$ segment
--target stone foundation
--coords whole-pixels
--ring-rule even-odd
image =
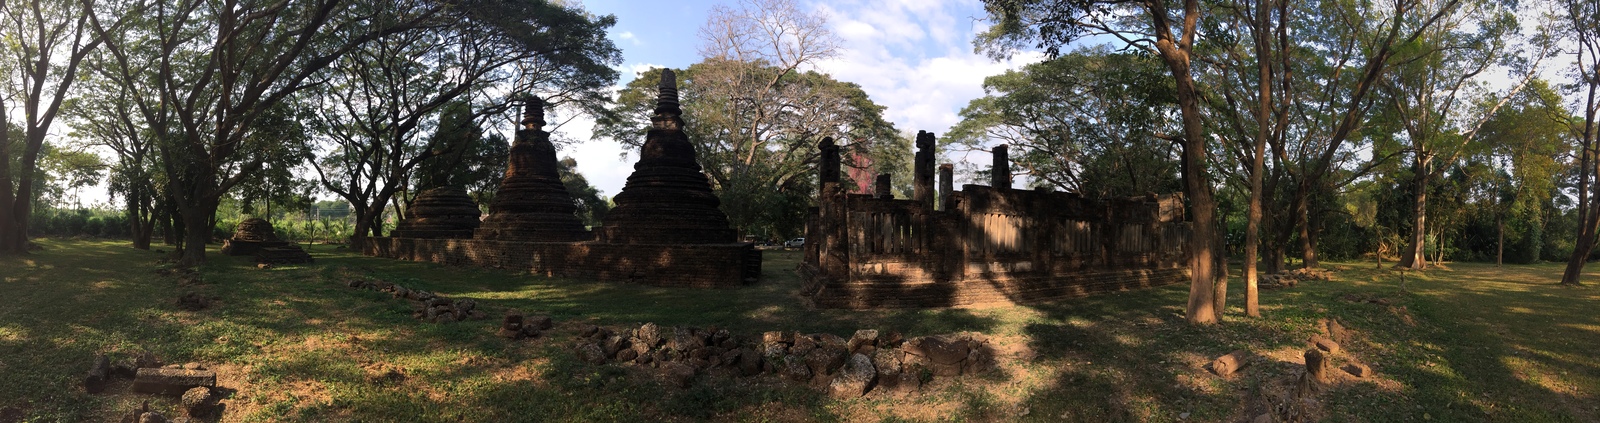
[[[670,245],[539,242],[520,242],[465,239],[368,238],[362,247],[363,255],[455,265],[469,265],[523,271],[544,276],[631,283],[667,287],[732,288],[756,281],[759,276],[761,254],[750,244]]]
[[[1189,277],[1188,268],[1148,269],[1126,269],[1077,272],[1052,276],[985,278],[970,278],[956,282],[922,279],[897,280],[871,279],[850,282],[825,280],[817,277],[814,267],[802,265],[802,273],[807,274],[809,297],[815,307],[853,309],[951,307],[994,305],[1029,304],[1084,297],[1098,293],[1134,290],[1187,282]]]

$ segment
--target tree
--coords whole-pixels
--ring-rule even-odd
[[[311,85],[307,82],[340,57],[375,39],[423,26],[451,8],[427,0],[412,0],[355,7],[342,0],[260,3],[231,0],[184,0],[153,3],[141,10],[107,8],[97,12],[112,16],[130,17],[139,21],[107,45],[118,82],[141,92],[157,93],[160,101],[139,100],[138,109],[157,139],[157,148],[175,208],[182,217],[182,264],[203,263],[214,216],[223,196],[262,168],[272,146],[254,141],[262,137],[250,137],[262,115]],[[90,14],[96,33],[103,37],[119,30]]]
[[[593,228],[598,228],[603,223],[605,215],[612,207],[610,200],[599,190],[591,185],[583,175],[577,172],[577,161],[570,157],[564,157],[558,163],[558,172],[565,188],[572,197],[578,208],[575,212],[584,225]]]
[[[1580,226],[1574,249],[1563,274],[1561,284],[1574,286],[1581,285],[1580,278],[1584,267],[1596,241],[1596,233],[1600,228],[1600,199],[1590,194],[1589,189],[1600,189],[1600,167],[1600,159],[1597,142],[1600,137],[1600,4],[1584,0],[1564,0],[1566,15],[1562,29],[1576,42],[1575,61],[1572,71],[1577,82],[1571,90],[1578,93],[1582,120],[1570,120],[1569,132],[1577,139],[1581,149],[1580,174],[1577,186],[1579,201]]]
[[[1169,136],[1182,144],[1182,174],[1193,217],[1190,251],[1191,285],[1186,317],[1192,324],[1214,324],[1221,313],[1215,306],[1214,252],[1219,239],[1212,188],[1206,169],[1208,162],[1207,140],[1200,108],[1200,98],[1192,70],[1197,27],[1201,14],[1198,0],[1184,0],[1177,8],[1163,0],[1115,1],[985,0],[985,8],[994,25],[974,42],[993,56],[1000,57],[1029,44],[1046,50],[1051,57],[1058,56],[1061,47],[1087,36],[1106,35],[1117,38],[1129,47],[1142,50],[1158,58],[1170,70],[1182,123],[1181,135]]]
[[[6,128],[11,106],[21,106],[23,117],[21,139],[13,140],[9,131],[0,129],[0,254],[26,253],[28,223],[37,193],[33,190],[35,173],[46,137],[77,77],[80,65],[103,41],[101,34],[91,30],[89,20],[96,6],[92,0],[36,0],[0,3],[0,26],[6,35],[0,43],[0,71],[5,72],[4,85],[0,87],[0,128]],[[111,28],[121,27],[119,21],[107,25]],[[13,154],[17,157],[15,169],[11,168]]]
[[[85,73],[76,97],[63,110],[72,116],[73,138],[108,149],[113,152],[116,162],[111,166],[108,192],[123,199],[124,210],[133,248],[149,250],[156,224],[157,199],[165,196],[157,156],[153,151],[155,134],[148,129],[131,96],[148,94],[136,92],[124,84],[120,84],[114,69],[105,65],[110,62],[106,49],[99,49],[85,63]]]
[[[1411,156],[1414,192],[1412,205],[1413,221],[1407,247],[1401,257],[1400,266],[1421,269],[1426,265],[1423,245],[1427,231],[1427,202],[1430,181],[1449,168],[1470,149],[1484,123],[1530,82],[1545,54],[1539,52],[1520,83],[1478,112],[1478,118],[1466,121],[1459,116],[1462,103],[1468,101],[1478,76],[1506,57],[1508,36],[1519,27],[1513,13],[1490,3],[1469,3],[1441,18],[1437,26],[1417,39],[1416,52],[1386,80],[1384,85],[1399,122],[1403,125]]]
[[[1257,270],[1265,196],[1266,148],[1271,140],[1281,140],[1288,127],[1288,110],[1283,99],[1289,86],[1286,76],[1290,73],[1290,56],[1294,47],[1286,36],[1290,21],[1288,4],[1284,1],[1257,0],[1252,2],[1223,3],[1218,7],[1223,12],[1212,16],[1220,22],[1213,26],[1220,53],[1215,55],[1224,65],[1218,67],[1221,74],[1217,88],[1226,104],[1212,104],[1213,109],[1222,115],[1235,136],[1221,138],[1236,140],[1225,144],[1238,161],[1250,165],[1244,170],[1248,194],[1243,252],[1243,279],[1245,286],[1245,311],[1247,316],[1260,317]],[[1225,310],[1225,284],[1219,291],[1217,309]],[[1254,131],[1246,122],[1253,120]],[[1250,40],[1249,46],[1242,42],[1246,37]],[[1241,33],[1247,37],[1234,36]]]
[[[942,141],[981,151],[991,142],[998,141],[1010,145],[1012,164],[1038,184],[1096,197],[1130,196],[1179,190],[1178,163],[1173,152],[1173,144],[1157,137],[1175,130],[1176,123],[1170,119],[1175,102],[1171,95],[1170,78],[1153,58],[1135,53],[1117,53],[1104,46],[1078,50],[1073,53],[984,79],[985,97],[972,100],[961,112],[962,119]]]
[[[1493,178],[1495,229],[1497,233],[1497,265],[1502,259],[1505,243],[1505,223],[1510,216],[1515,234],[1531,233],[1538,228],[1525,226],[1543,221],[1543,206],[1549,202],[1556,187],[1557,178],[1565,164],[1557,159],[1571,153],[1566,124],[1570,115],[1561,105],[1561,98],[1547,82],[1534,78],[1525,90],[1513,96],[1508,103],[1484,123],[1479,136],[1485,146],[1486,159],[1498,169],[1498,177]],[[1524,246],[1533,250],[1533,254],[1518,261],[1525,263],[1539,258],[1539,245],[1524,240]]]

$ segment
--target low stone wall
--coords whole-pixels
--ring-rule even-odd
[[[759,277],[761,254],[750,244],[682,245],[610,244],[593,242],[554,243],[476,240],[470,239],[428,239],[383,237],[369,239],[362,247],[363,255],[456,265],[470,265],[530,272],[547,276],[635,283],[655,286],[713,288],[737,287],[754,281]]]

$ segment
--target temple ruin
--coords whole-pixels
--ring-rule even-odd
[[[236,227],[235,235],[224,241],[220,251],[225,255],[234,256],[252,256],[259,264],[296,264],[313,263],[313,258],[298,245],[279,238],[270,222],[260,218],[248,218],[241,221]]]
[[[528,99],[510,156],[506,176],[484,222],[473,231],[456,231],[441,237],[419,236],[419,232],[395,231],[391,237],[369,238],[361,247],[364,254],[381,257],[509,269],[550,276],[629,282],[658,286],[735,287],[755,281],[760,275],[761,253],[750,243],[739,242],[696,158],[695,150],[684,133],[674,74],[670,70],[663,72],[658,101],[640,158],[602,228],[590,233],[573,214],[576,205],[559,180],[555,151],[544,126],[543,103],[536,98]]]
[[[1189,223],[1185,221],[1182,197],[1176,194],[1110,199],[1084,198],[1075,193],[1012,189],[1006,146],[995,147],[991,186],[967,185],[953,192],[952,165],[939,165],[937,200],[934,191],[934,135],[923,131],[917,135],[913,180],[915,185],[912,199],[894,199],[888,189],[890,175],[879,175],[874,195],[848,193],[840,180],[840,151],[830,138],[821,142],[819,203],[807,223],[807,238],[801,272],[806,281],[801,293],[817,307],[842,308],[948,307],[987,304],[1021,304],[1084,296],[1092,293],[1150,287],[1187,281]]]

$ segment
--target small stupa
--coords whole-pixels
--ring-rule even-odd
[[[472,238],[475,229],[480,225],[480,210],[464,188],[456,186],[446,186],[423,190],[412,201],[408,209],[411,216],[396,223],[396,227],[391,233],[392,237],[407,238]]]
[[[637,162],[622,191],[613,198],[616,205],[607,215],[597,237],[600,242],[620,244],[727,244],[736,242],[736,231],[730,227],[728,218],[718,207],[720,203],[696,158],[696,152],[683,130],[684,123],[679,105],[675,74],[669,69],[662,72],[657,103],[649,132]]]
[[[260,218],[246,218],[237,225],[234,237],[224,241],[221,251],[224,255],[237,256],[253,256],[258,263],[273,264],[296,264],[313,262],[313,258],[298,245],[282,240],[276,235],[274,227],[267,220]]]
[[[530,95],[525,103],[521,125],[509,154],[506,175],[490,207],[489,214],[475,231],[475,238],[486,240],[544,242],[567,242],[592,240],[592,235],[575,214],[577,207],[560,179],[554,146],[549,140],[550,134],[541,129],[545,125],[543,100]]]
[[[237,256],[249,256],[254,255],[265,247],[280,247],[290,244],[277,237],[273,226],[267,220],[260,218],[246,218],[237,224],[235,233],[231,238],[224,241],[221,251],[224,255]]]

